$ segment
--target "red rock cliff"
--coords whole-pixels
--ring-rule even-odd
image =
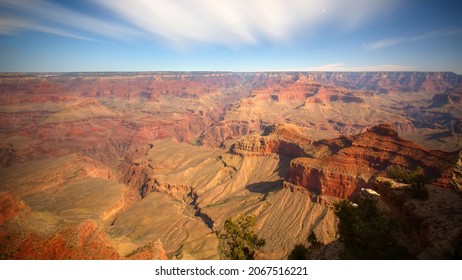
[[[457,153],[446,153],[439,151],[431,151],[398,137],[397,132],[389,125],[380,125],[370,129],[365,133],[350,137],[352,144],[342,148],[330,155],[313,158],[302,157],[292,160],[290,164],[288,183],[305,188],[311,192],[321,195],[328,195],[343,198],[347,198],[353,195],[361,188],[367,185],[372,176],[382,173],[388,165],[399,165],[410,169],[421,166],[428,175],[438,178],[442,176],[443,172],[453,167],[457,161]]]

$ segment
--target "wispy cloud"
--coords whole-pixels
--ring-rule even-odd
[[[11,35],[15,34],[21,30],[30,30],[62,36],[81,40],[96,41],[101,41],[96,39],[83,36],[67,31],[63,29],[56,28],[31,21],[19,18],[9,17],[7,16],[0,19],[0,34]]]
[[[368,44],[366,44],[364,45],[366,49],[370,51],[384,48],[389,47],[400,44],[407,41],[405,40],[407,39],[399,38],[387,38],[389,39],[384,39]]]
[[[445,30],[437,30],[425,33],[415,36],[407,38],[390,38],[382,39],[372,43],[364,44],[364,48],[367,50],[372,51],[393,46],[406,43],[418,41],[427,40],[435,38],[452,36],[462,33],[462,27],[457,29]]]
[[[396,0],[345,0],[341,1],[331,0],[224,0],[220,1],[212,0],[101,0],[87,1],[87,5],[97,5],[106,12],[100,14],[110,15],[109,19],[85,14],[47,0],[0,0],[0,7],[7,11],[8,17],[0,17],[0,33],[10,34],[26,30],[33,30],[71,37],[85,39],[91,35],[109,37],[125,40],[140,38],[160,40],[176,46],[188,46],[194,44],[212,43],[231,47],[245,45],[256,45],[266,42],[277,43],[292,40],[299,31],[306,33],[315,30],[324,24],[335,24],[340,28],[352,29],[393,6]],[[34,24],[42,28],[34,28]],[[26,20],[29,24],[23,24]]]
[[[441,37],[446,37],[455,35],[460,34],[462,33],[462,28],[456,28],[458,29],[444,30],[437,30],[429,32],[410,38],[409,41],[417,41],[424,40]]]
[[[9,11],[9,15],[0,17],[0,34],[13,34],[23,30],[31,30],[80,39],[89,40],[97,40],[82,34],[89,34],[102,35],[106,37],[113,37],[121,39],[140,36],[140,32],[133,28],[113,22],[104,20],[71,10],[62,6],[43,0],[0,0],[0,7]]]
[[[347,26],[351,28],[389,7],[392,1],[378,0],[372,2],[365,0],[345,0],[341,1],[327,0],[314,0],[310,1],[302,0],[231,0],[227,1],[205,0],[159,0],[155,1],[141,0],[133,0],[129,2],[122,0],[96,0],[99,4],[113,11],[129,23],[155,36],[160,36],[167,40],[176,44],[199,43],[213,43],[230,46],[250,44],[258,44],[264,41],[279,42],[291,39],[298,30],[310,31],[325,23],[338,23],[339,28]]]
[[[386,64],[382,65],[366,66],[350,66],[344,63],[335,63],[331,64],[317,66],[312,66],[296,70],[299,71],[321,71],[344,72],[370,72],[393,71],[414,71],[418,68],[414,66],[400,65],[394,65]]]

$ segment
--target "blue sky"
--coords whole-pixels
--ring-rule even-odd
[[[0,72],[54,71],[306,71],[452,71],[462,75],[462,1],[428,0],[203,0],[78,0],[71,1],[34,0],[0,0]]]

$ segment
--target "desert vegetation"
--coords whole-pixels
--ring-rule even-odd
[[[413,197],[419,199],[428,199],[428,191],[425,185],[426,181],[429,181],[425,177],[424,170],[419,165],[412,170],[407,169],[398,165],[391,165],[386,168],[386,172],[389,177],[398,181],[399,182],[405,183],[410,185],[410,189]]]
[[[341,258],[352,259],[408,259],[409,255],[405,247],[400,244],[396,238],[399,232],[399,225],[388,216],[380,212],[372,200],[363,198],[355,203],[349,202],[345,200],[335,204],[335,213],[339,219],[339,230],[340,240],[343,244],[345,248]]]
[[[221,252],[225,258],[235,260],[253,260],[255,256],[255,250],[259,249],[265,245],[265,240],[258,237],[254,230],[256,223],[255,216],[240,216],[235,219],[229,219],[225,221],[223,232],[217,234],[221,244]]]

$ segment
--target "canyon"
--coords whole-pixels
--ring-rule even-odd
[[[254,215],[257,222],[255,231],[267,244],[255,254],[258,259],[285,259],[296,244],[308,244],[308,236],[313,232],[321,243],[334,248],[317,258],[339,258],[338,219],[334,212],[334,204],[345,199],[353,200],[370,190],[378,194],[379,204],[398,222],[412,226],[401,240],[415,258],[450,258],[459,250],[462,233],[462,76],[448,72],[144,72],[89,73],[0,73],[0,259],[222,259],[217,236],[227,219],[244,215]],[[409,196],[409,186],[386,177],[386,168],[393,165],[411,169],[421,167],[427,178],[428,200],[422,201]]]

